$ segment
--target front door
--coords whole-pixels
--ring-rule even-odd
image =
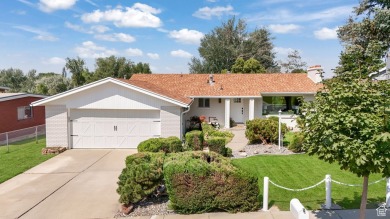
[[[244,108],[243,101],[241,98],[233,98],[231,101],[231,118],[237,123],[243,123],[244,112]]]

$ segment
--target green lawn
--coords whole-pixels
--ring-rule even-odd
[[[305,154],[298,155],[265,155],[233,160],[234,164],[258,176],[259,180],[259,185],[261,197],[260,198],[262,203],[263,185],[263,177],[268,176],[273,182],[286,187],[296,189],[307,187],[315,184],[323,179],[326,174],[330,174],[333,179],[342,182],[352,184],[362,184],[363,179],[356,176],[349,172],[340,170],[338,164],[330,164]],[[325,185],[324,183],[315,188],[299,192],[292,192],[278,188],[271,184],[269,186],[269,206],[275,205],[282,210],[289,210],[289,203],[292,198],[298,198],[307,209],[319,209],[321,204],[325,203]],[[360,200],[362,187],[348,187],[332,183],[332,202],[341,206],[345,209],[358,209],[360,205]],[[385,201],[386,183],[385,180],[369,186],[368,193],[368,208],[376,208],[378,203]],[[370,175],[369,183],[382,178],[380,174]]]
[[[41,155],[41,149],[45,147],[45,137],[38,138],[38,143],[35,142],[35,139],[26,140],[18,142],[12,143],[9,148],[9,153],[7,146],[0,146],[0,183],[1,183],[29,169],[49,159],[55,155]]]

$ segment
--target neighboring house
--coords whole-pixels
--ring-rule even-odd
[[[45,124],[45,107],[35,107],[33,108],[29,105],[33,102],[45,98],[46,96],[30,94],[20,93],[0,93],[0,129],[0,133],[3,133],[26,128],[35,126]]]
[[[8,91],[9,90],[11,89],[8,87],[0,86],[0,93],[4,93]]]
[[[130,80],[106,78],[32,103],[32,106],[46,106],[46,136],[47,146],[59,146],[71,148],[136,148],[139,142],[154,137],[183,136],[187,123],[191,116],[197,116],[204,115],[209,121],[217,119],[223,127],[230,127],[229,118],[234,119],[237,123],[274,114],[280,109],[290,114],[285,116],[290,119],[295,119],[293,114],[297,108],[299,101],[296,97],[301,97],[311,101],[321,84],[314,83],[320,79],[318,71],[312,70],[305,74],[220,74],[216,75],[198,74],[134,74]]]
[[[387,55],[386,62],[386,66],[378,71],[378,72],[371,73],[369,76],[376,80],[390,80],[390,51]]]

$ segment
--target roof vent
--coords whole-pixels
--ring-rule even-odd
[[[214,78],[213,74],[210,74],[209,76],[209,80],[208,81],[210,85],[213,85],[215,81],[214,82]]]

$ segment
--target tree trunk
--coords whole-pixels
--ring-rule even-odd
[[[368,180],[369,176],[363,176],[363,188],[361,200],[360,211],[359,219],[365,219],[365,215],[367,202],[368,184]]]

